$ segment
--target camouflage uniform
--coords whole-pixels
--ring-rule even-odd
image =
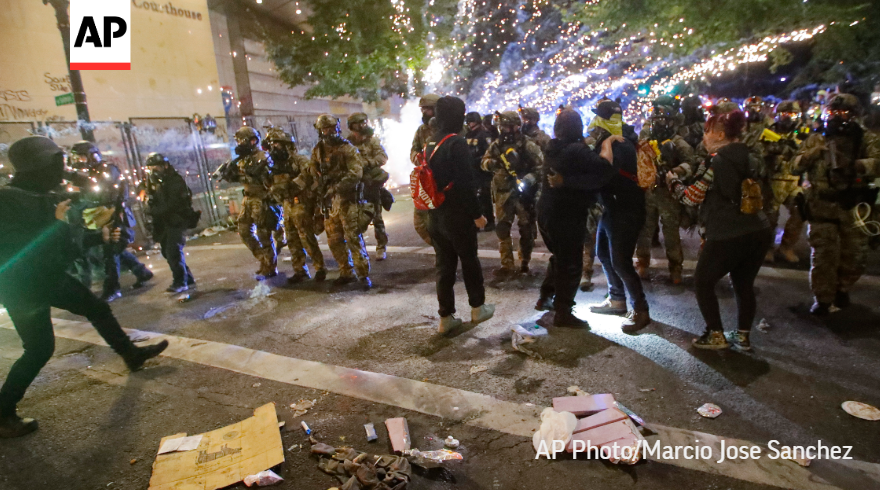
[[[800,186],[800,176],[792,172],[792,164],[801,142],[798,138],[799,131],[781,132],[775,125],[768,128],[780,137],[778,141],[763,140],[765,160],[769,176],[770,194],[765,201],[769,204],[765,208],[768,218],[775,231],[778,224],[781,206],[785,206],[789,212],[789,217],[785,224],[780,246],[780,251],[791,251],[803,231],[804,221],[795,203],[798,195],[802,194],[803,190]]]
[[[366,182],[368,175],[380,173],[385,175],[387,181],[387,173],[380,169],[388,162],[388,155],[375,135],[361,135],[352,131],[350,139],[360,153],[364,161],[364,173],[365,185],[381,186],[384,182]],[[376,252],[386,252],[388,237],[382,215],[382,207],[377,191],[375,196],[367,199],[374,210],[373,222],[375,236],[377,243]]]
[[[811,133],[798,152],[792,164],[793,172],[805,173],[810,186],[805,189],[809,221],[808,236],[812,248],[810,284],[817,304],[828,305],[835,302],[838,294],[848,294],[849,290],[866,269],[869,237],[855,226],[854,210],[849,205],[840,203],[839,199],[854,195],[853,180],[840,176],[852,171],[857,162],[865,167],[866,175],[856,176],[864,183],[880,176],[880,146],[863,140],[860,148],[854,148],[853,138],[841,137],[828,138],[818,133]],[[835,160],[838,171],[833,171]],[[836,149],[832,157],[832,147]]]
[[[593,270],[595,261],[596,249],[596,242],[599,222],[601,218],[603,211],[601,204],[597,203],[590,209],[586,224],[587,232],[584,247],[584,260],[582,278],[582,288],[588,288],[592,283]]]
[[[665,183],[659,181],[656,186],[646,192],[646,220],[637,244],[636,255],[641,268],[647,268],[650,263],[652,239],[657,228],[659,219],[662,229],[669,269],[674,279],[680,278],[683,261],[683,253],[679,231],[682,221],[683,205],[670,193]],[[666,173],[671,170],[679,174],[681,178],[685,179],[692,174],[695,157],[694,150],[680,134],[675,134],[672,139],[657,143],[659,147],[667,147],[658,158],[658,179],[665,179]],[[666,161],[668,157],[671,161]]]
[[[317,172],[309,159],[295,152],[295,147],[291,147],[286,160],[275,159],[274,180],[271,191],[274,199],[282,204],[284,219],[283,223],[287,238],[287,245],[290,249],[293,269],[295,277],[310,276],[306,264],[307,254],[311,257],[316,273],[325,270],[324,258],[316,237],[314,220],[317,185]],[[286,141],[291,142],[290,137],[286,135]],[[270,133],[268,139],[272,139],[274,135]]]
[[[238,231],[244,243],[260,263],[259,275],[270,276],[277,274],[277,253],[274,235],[280,225],[269,198],[269,190],[273,180],[273,163],[268,153],[260,149],[255,149],[253,153],[232,162],[235,181],[240,182],[244,185],[244,196],[238,220]]]
[[[546,150],[547,146],[551,140],[550,136],[536,125],[535,125],[526,130],[524,128],[523,134],[531,139],[538,145],[542,152]]]
[[[363,174],[364,161],[357,149],[348,141],[340,137],[334,141],[321,140],[314,148],[311,161],[321,176],[321,185],[324,205],[329,200],[329,214],[324,221],[330,249],[340,268],[340,277],[349,278],[353,276],[352,261],[356,275],[362,279],[369,278],[370,262],[362,234],[361,224],[362,210],[359,201],[358,191]]]
[[[415,165],[419,165],[417,155],[422,152],[427,144],[434,141],[434,131],[427,122],[423,122],[419,127],[415,133],[411,147],[411,162]],[[413,221],[415,230],[426,244],[431,245],[432,243],[431,238],[428,232],[428,211],[414,209]],[[435,94],[427,94],[420,99],[419,104],[420,107],[434,107],[440,96]]]
[[[481,162],[482,170],[493,172],[492,191],[496,217],[496,235],[498,236],[502,270],[514,271],[513,247],[511,235],[513,220],[517,219],[520,236],[519,258],[525,271],[528,267],[535,241],[537,230],[535,203],[523,201],[517,188],[517,183],[531,173],[538,176],[543,165],[543,154],[537,144],[532,139],[516,133],[513,144],[503,144],[501,139],[495,140],[489,147]],[[512,166],[509,171],[502,158],[502,154]],[[517,154],[517,158],[512,158],[512,152]]]

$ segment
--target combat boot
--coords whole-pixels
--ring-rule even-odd
[[[678,267],[670,270],[670,280],[673,285],[681,285],[683,280],[682,275],[682,271],[680,267]]]
[[[641,279],[649,279],[649,273],[650,259],[646,260],[640,259],[636,259],[636,268],[638,275]]]
[[[540,297],[535,306],[535,310],[540,311],[549,311],[553,310],[554,306],[553,297]]]
[[[609,297],[607,297],[603,302],[589,307],[590,311],[595,314],[612,315],[625,315],[627,312],[627,306],[625,300],[614,300]]]
[[[524,275],[528,275],[530,270],[528,262],[523,262],[519,270],[519,274]]]
[[[792,248],[786,247],[779,247],[778,251],[788,263],[797,263],[801,260],[796,254]]]
[[[625,320],[622,323],[622,331],[625,333],[633,333],[649,325],[652,321],[648,310],[639,311],[633,310],[626,314]]]
[[[122,356],[127,366],[132,373],[141,369],[146,361],[159,355],[168,347],[169,343],[166,339],[153,345],[142,347],[133,346],[125,353]]]
[[[472,323],[475,325],[485,321],[493,317],[495,309],[495,305],[491,304],[484,304],[480,306],[472,309]]]
[[[585,328],[589,329],[589,325],[587,321],[579,318],[575,316],[571,309],[565,310],[556,310],[553,321],[553,326],[558,327],[564,327]]]
[[[463,322],[459,319],[454,317],[453,315],[448,315],[450,316],[441,317],[438,329],[438,333],[442,335],[446,335],[452,332],[461,326]]]
[[[835,296],[834,305],[839,308],[844,308],[850,306],[851,302],[849,293],[842,291],[837,291]]]
[[[296,284],[304,281],[310,278],[309,274],[306,272],[299,271],[292,276],[287,279],[287,284]]]
[[[767,251],[765,255],[764,262],[774,263],[775,259],[775,250],[771,248]]]
[[[367,291],[371,289],[372,287],[372,282],[370,278],[369,277],[366,277],[359,279],[359,284],[362,290]]]
[[[154,273],[147,269],[144,274],[138,277],[136,281],[131,288],[137,289],[142,287],[149,281],[154,277]]]
[[[356,278],[353,276],[339,276],[338,278],[333,281],[333,286],[336,287],[343,286],[351,283],[356,281]]]
[[[495,278],[501,280],[505,280],[510,278],[515,275],[515,271],[513,269],[504,267],[499,267],[501,268],[496,269],[493,274]]]
[[[315,274],[314,280],[317,282],[322,282],[326,279],[327,273],[326,269],[319,269]]]
[[[38,425],[37,421],[31,418],[22,418],[14,414],[12,416],[0,417],[0,439],[15,438],[30,434],[38,429]]]

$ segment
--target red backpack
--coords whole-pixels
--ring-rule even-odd
[[[428,145],[417,156],[419,164],[412,172],[410,178],[410,188],[413,201],[416,209],[424,211],[436,209],[445,202],[445,192],[452,188],[453,183],[451,182],[442,190],[438,189],[432,171],[428,165],[431,158],[436,151],[446,140],[455,134],[449,134],[438,143],[434,147],[429,158],[426,153]]]

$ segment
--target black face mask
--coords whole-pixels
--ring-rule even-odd
[[[524,134],[528,134],[532,132],[533,130],[537,128],[537,124],[529,123],[524,123],[521,129],[522,133]]]
[[[427,125],[432,117],[435,117],[432,115],[427,114],[429,113],[422,113],[422,119],[423,123]]]
[[[861,137],[862,131],[858,124],[854,121],[841,118],[831,118],[826,123],[824,131],[824,135],[827,137],[835,137],[839,136],[846,137]]]
[[[502,144],[509,145],[516,143],[516,136],[515,132],[507,132],[505,131],[500,133],[500,141]]]
[[[241,157],[246,157],[254,153],[255,147],[247,143],[239,143],[235,148],[236,154]]]
[[[672,125],[665,122],[656,121],[651,123],[651,132],[654,138],[659,141],[664,141],[670,139],[674,136],[674,129]]]
[[[286,162],[289,158],[290,155],[286,148],[273,148],[270,153],[271,159],[272,157],[273,162]]]
[[[790,118],[785,119],[781,119],[777,120],[776,125],[779,130],[785,133],[792,132],[796,127],[796,121]]]

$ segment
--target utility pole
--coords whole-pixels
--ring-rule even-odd
[[[87,103],[86,96],[82,82],[80,70],[70,70],[70,29],[69,0],[42,0],[45,5],[51,5],[55,10],[57,26],[61,34],[65,55],[66,62],[68,69],[71,88],[74,96],[76,108],[79,129],[84,140],[94,142],[95,140],[93,132],[90,128],[90,118]]]

